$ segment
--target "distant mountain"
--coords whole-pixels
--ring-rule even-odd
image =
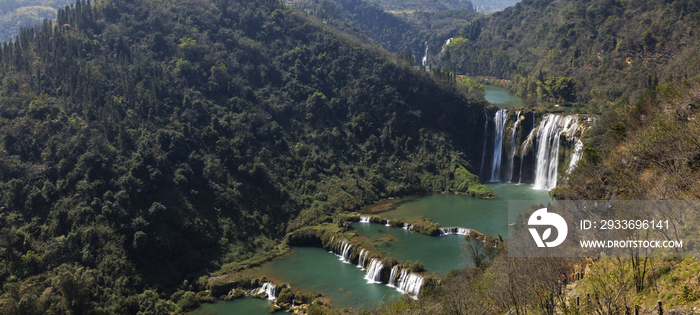
[[[30,27],[41,23],[43,19],[55,19],[57,10],[66,5],[74,4],[75,0],[5,0],[0,2],[0,42],[8,41],[14,39],[19,33],[21,27]]]
[[[465,10],[474,11],[474,6],[471,1],[467,0],[368,0],[378,4],[390,11],[434,11],[457,10]]]

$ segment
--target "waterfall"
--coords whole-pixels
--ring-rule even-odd
[[[270,300],[274,300],[277,298],[276,295],[276,285],[273,284],[268,282],[269,283],[264,283],[262,287],[261,287],[254,293],[255,295],[263,293],[267,293],[267,299]]]
[[[351,264],[350,263],[350,255],[352,247],[352,243],[351,245],[349,242],[344,245],[342,250],[340,259],[345,263]]]
[[[403,227],[403,229],[410,231],[414,230],[413,229],[412,225],[408,225],[410,224],[404,222]]]
[[[360,221],[358,222],[363,223],[370,223],[370,216],[360,216]]]
[[[490,181],[499,181],[500,177],[500,172],[502,152],[503,140],[504,133],[505,121],[507,117],[507,110],[501,108],[495,115],[494,120],[495,124],[494,147],[493,161]]]
[[[479,176],[481,176],[483,181],[483,166],[484,166],[487,144],[488,120],[489,122],[488,117],[486,112],[484,113],[485,117],[485,126],[483,138],[484,138],[483,145],[482,155],[482,159],[479,174]]]
[[[427,67],[428,53],[428,43],[426,40],[426,45],[425,54],[422,60],[422,65],[426,67]]]
[[[440,236],[451,235],[455,234],[460,235],[469,235],[471,231],[469,229],[457,227],[443,227],[445,228],[440,228]]]
[[[396,279],[398,272],[399,269],[398,264],[391,269],[391,272],[389,280],[389,286],[394,287],[396,286]]]
[[[509,162],[509,169],[507,177],[509,182],[512,182],[514,165],[514,159],[516,152],[516,140],[517,142],[516,134],[520,119],[521,112],[519,111],[516,116],[511,135],[511,142]],[[522,160],[521,163],[522,165]]]
[[[359,260],[359,265],[362,270],[365,270],[365,267],[364,269],[366,259],[369,254],[369,251],[365,251],[364,254],[365,255],[360,255]]]
[[[534,189],[545,190],[550,190],[556,186],[557,182],[558,160],[560,136],[566,131],[570,131],[572,122],[577,124],[577,116],[566,116],[563,120],[561,115],[546,115],[543,119],[539,126],[537,137],[537,146],[536,165]]]
[[[575,146],[567,171],[566,170],[567,174],[572,172],[575,168],[579,160],[581,159],[582,155],[583,144],[581,140],[580,139],[576,142]]]
[[[391,226],[389,222],[391,221],[387,219],[386,222],[385,226],[390,227]]]
[[[449,38],[449,40],[448,38],[442,48],[441,52],[443,52],[453,39],[454,38]]]
[[[329,253],[333,253],[333,243],[335,236],[332,236],[332,237],[329,243]]]
[[[368,282],[369,283],[381,283],[381,271],[383,267],[383,263],[382,262],[378,260],[373,258],[370,263],[365,278]]]
[[[365,253],[365,250],[363,249],[362,248],[358,257],[358,263],[357,267],[359,268],[363,268],[363,260],[362,258]]]
[[[423,281],[424,277],[414,273],[408,273],[405,269],[402,270],[398,285],[398,290],[403,293],[409,294],[412,298],[416,299],[420,291]]]

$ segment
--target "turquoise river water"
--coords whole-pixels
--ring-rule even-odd
[[[384,299],[398,296],[400,293],[385,284],[368,284],[364,278],[365,272],[353,265],[344,263],[335,255],[320,248],[296,247],[291,255],[272,261],[252,270],[256,275],[264,275],[278,282],[286,282],[304,291],[316,291],[328,298],[335,307],[344,308],[360,308],[370,306]],[[452,226],[471,228],[489,235],[506,237],[508,233],[508,224],[516,218],[508,218],[508,200],[532,200],[532,204],[549,202],[548,192],[543,190],[534,190],[531,185],[521,185],[505,183],[486,184],[501,198],[496,200],[483,200],[467,196],[453,195],[435,195],[408,199],[393,210],[379,214],[383,217],[395,217],[407,219],[422,217],[429,218],[445,227]],[[380,224],[355,223],[351,226],[372,240],[389,237],[391,240],[376,248],[386,256],[395,257],[399,262],[421,260],[427,271],[445,275],[450,270],[467,267],[467,259],[463,254],[465,250],[465,241],[462,235],[450,235],[439,237],[432,237],[410,232],[403,229],[387,227]],[[268,301],[248,298],[227,302],[220,302],[204,306],[193,313],[197,315],[212,314],[259,314],[265,314],[270,306]]]

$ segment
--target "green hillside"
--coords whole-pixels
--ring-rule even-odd
[[[275,254],[281,237],[297,228],[334,220],[332,215],[388,197],[444,192],[470,193],[492,198],[492,193],[472,176],[463,176],[480,144],[484,101],[469,100],[451,83],[440,83],[427,73],[418,72],[380,48],[365,45],[275,1],[183,1],[179,2],[111,0],[94,3],[82,2],[57,12],[57,21],[21,31],[18,41],[3,44],[0,53],[0,173],[0,280],[3,284],[0,305],[2,314],[93,313],[134,314],[148,310],[184,310],[192,306],[198,277],[238,262],[266,260]]]
[[[478,20],[462,30],[458,35],[469,40],[453,47],[439,57],[441,68],[454,68],[463,73],[491,76],[514,80],[511,90],[520,96],[542,100],[548,97],[547,93],[539,93],[536,88],[541,87],[543,92],[547,90],[546,80],[551,77],[563,77],[576,79],[576,101],[587,104],[586,110],[599,113],[607,111],[611,101],[627,102],[636,99],[649,86],[650,81],[679,84],[685,79],[700,72],[698,58],[700,48],[696,34],[700,29],[700,2],[695,0],[653,1],[598,0],[592,1],[550,0],[526,0],[504,10]]]
[[[13,39],[18,35],[21,28],[26,27],[32,27],[36,25],[41,24],[43,19],[56,19],[56,14],[58,9],[75,2],[72,0],[7,0],[0,2],[0,42],[8,41]]]

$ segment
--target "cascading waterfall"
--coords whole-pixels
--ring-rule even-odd
[[[428,43],[426,40],[426,45],[425,54],[422,60],[422,64],[423,66],[427,66],[428,55],[428,51],[429,45],[428,47]]]
[[[385,226],[390,227],[391,225],[390,224],[390,220],[387,219],[386,222]]]
[[[329,253],[333,253],[333,243],[335,236],[332,236],[332,237],[329,243]]]
[[[398,265],[395,265],[391,270],[388,287],[389,286],[394,287],[396,286],[396,280],[398,273],[399,268]]]
[[[505,123],[507,116],[507,110],[501,109],[495,114],[494,121],[495,125],[494,146],[494,155],[493,153],[491,176],[490,181],[499,181],[500,177],[500,173],[502,153],[503,139],[504,133]]]
[[[509,183],[510,182],[512,182],[514,165],[514,159],[516,152],[516,147],[517,149],[516,142],[516,134],[518,126],[520,122],[520,118],[521,112],[519,111],[516,116],[511,135],[511,142],[509,162],[509,170],[507,175]],[[521,163],[522,165],[522,160]]]
[[[341,260],[342,262],[350,264],[350,255],[352,247],[352,243],[351,245],[348,241],[343,247],[341,255]]]
[[[484,113],[485,117],[485,123],[484,136],[482,155],[482,159],[479,174],[483,179],[483,167],[485,160],[487,144],[488,120],[489,122],[488,117],[486,112]]]
[[[404,229],[410,231],[414,230],[413,229],[413,226],[408,224],[409,223],[405,223],[404,221],[403,228]]]
[[[440,236],[452,235],[456,234],[459,235],[469,235],[471,231],[472,230],[464,228],[456,227],[443,227],[445,228],[440,228]]]
[[[254,294],[258,294],[265,293],[267,294],[267,299],[270,300],[274,300],[277,298],[276,295],[276,285],[273,284],[268,282],[269,283],[264,283],[263,286],[258,289]]]
[[[405,269],[402,270],[400,279],[398,285],[398,290],[403,293],[409,294],[413,298],[416,300],[422,286],[424,277],[413,273],[408,273]]]
[[[543,119],[539,126],[537,137],[537,148],[534,189],[545,190],[550,190],[556,186],[557,182],[558,161],[560,137],[562,133],[571,130],[571,123],[577,123],[577,116],[568,116],[564,117],[557,115],[546,115]]]
[[[370,216],[360,216],[360,221],[358,222],[363,223],[370,223]]]
[[[383,263],[382,262],[378,260],[373,258],[370,262],[369,266],[366,273],[365,278],[368,282],[369,283],[381,283],[381,271],[383,267]]]
[[[572,155],[567,171],[566,170],[567,174],[572,172],[575,168],[579,160],[581,159],[582,155],[583,144],[581,140],[579,138],[576,143]]]

